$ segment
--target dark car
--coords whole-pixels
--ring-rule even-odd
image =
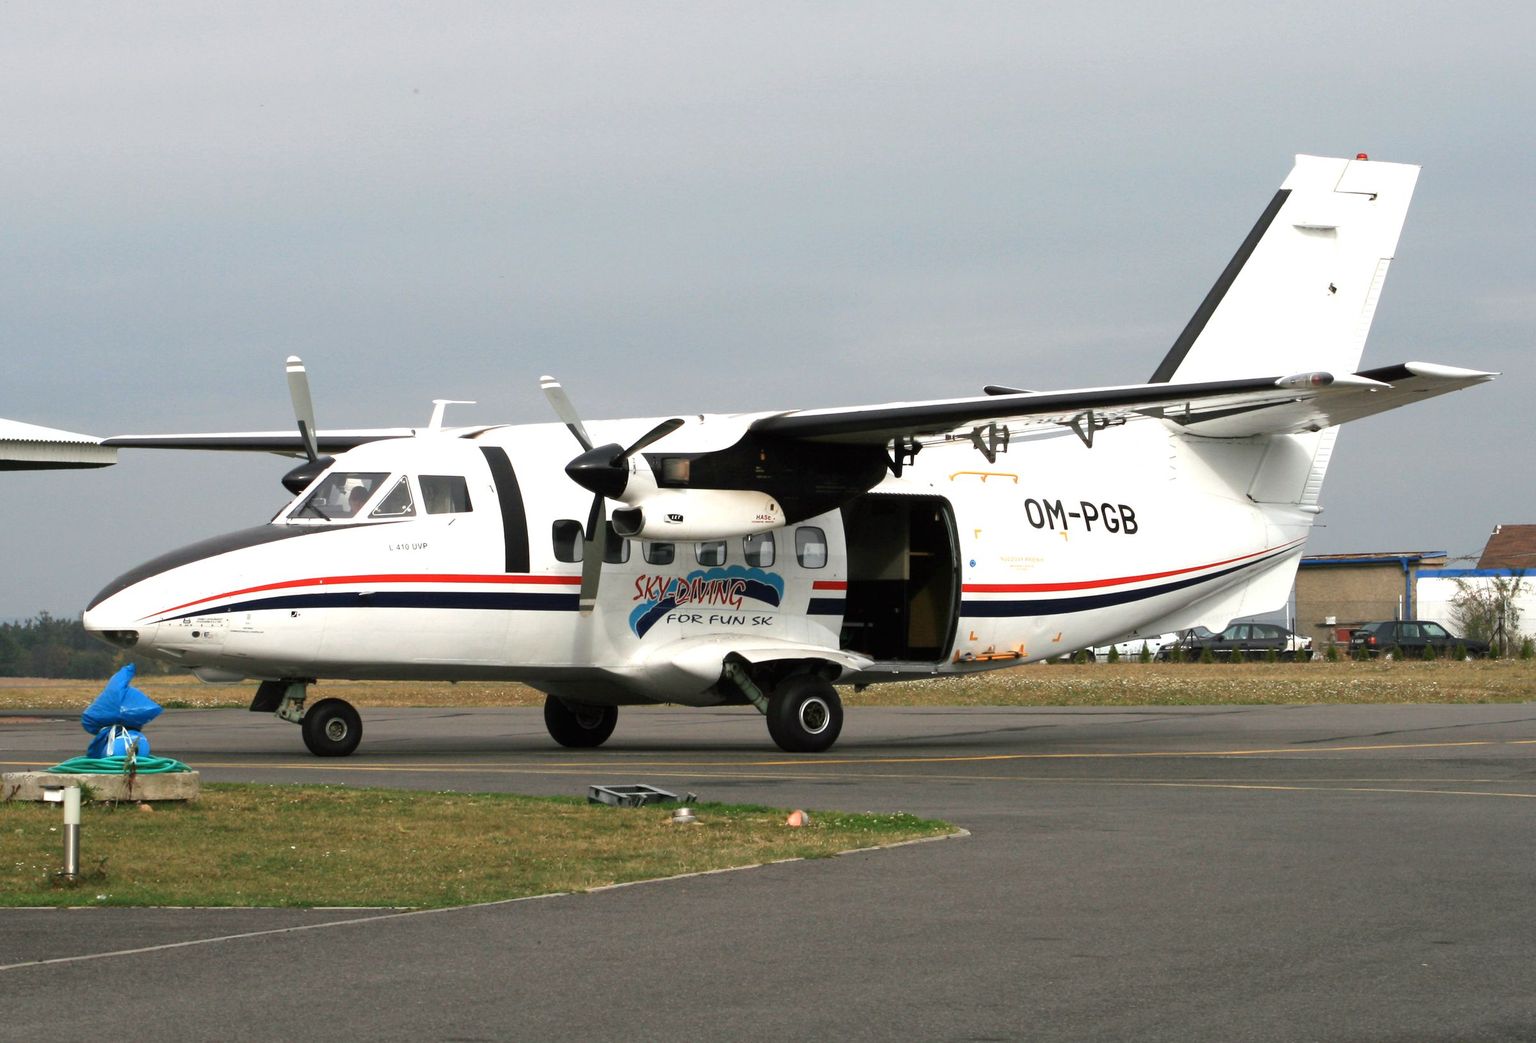
[[[1311,654],[1312,640],[1297,635],[1283,626],[1265,623],[1243,622],[1230,625],[1220,633],[1213,633],[1200,626],[1183,633],[1178,641],[1171,645],[1166,645],[1158,650],[1157,657],[1163,660],[1171,659],[1176,652],[1182,652],[1184,659],[1197,659],[1208,648],[1216,659],[1231,659],[1235,653],[1264,655],[1273,652],[1281,659],[1307,658]]]
[[[1484,657],[1490,652],[1488,643],[1480,640],[1455,636],[1438,622],[1425,620],[1374,621],[1351,631],[1350,650],[1373,656],[1391,654],[1411,658],[1423,658],[1426,648],[1432,647],[1436,655],[1441,657],[1455,655],[1460,648],[1470,657]]]

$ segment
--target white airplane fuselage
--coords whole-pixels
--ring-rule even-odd
[[[558,559],[554,531],[583,524],[590,497],[561,471],[572,450],[565,428],[552,424],[497,428],[470,439],[439,435],[369,443],[340,455],[330,472],[376,475],[372,511],[401,476],[410,482],[414,515],[330,521],[289,517],[302,495],[268,526],[202,543],[140,568],[107,588],[84,616],[88,628],[210,678],[512,679],[594,705],[654,701],[704,706],[732,699],[720,690],[718,644],[823,648],[842,667],[839,681],[861,683],[984,669],[1057,656],[1104,640],[1201,623],[1218,628],[1233,616],[1283,603],[1315,511],[1288,504],[1262,504],[1239,492],[1259,470],[1268,444],[1193,438],[1150,418],[1099,434],[1092,449],[1070,431],[1015,442],[990,464],[967,440],[928,446],[911,464],[847,506],[752,536],[685,542],[631,540],[604,565],[595,609],[578,611],[581,563]],[[422,475],[464,477],[470,510],[430,514],[420,490]],[[652,423],[640,419],[592,425],[598,436],[622,441]],[[500,482],[490,464],[504,458]]]

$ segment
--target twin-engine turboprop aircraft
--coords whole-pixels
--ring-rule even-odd
[[[296,498],[269,523],[180,549],[130,571],[106,587],[83,614],[86,628],[110,642],[187,667],[206,680],[260,679],[252,707],[300,724],[307,747],[320,756],[350,755],[362,736],[358,711],[339,699],[305,700],[320,679],[515,679],[546,693],[545,722],[557,743],[580,748],[605,742],[624,704],[755,705],[783,750],[815,753],[833,745],[844,719],[835,684],[864,685],[1014,666],[1123,637],[1226,622],[1284,604],[1313,521],[1339,423],[1489,380],[1495,374],[1413,362],[1360,370],[1361,352],[1418,173],[1415,166],[1302,156],[1148,383],[1051,392],[992,387],[976,397],[804,411],[583,422],[557,381],[542,382],[560,424],[446,427],[440,402],[426,430],[317,432],[302,363],[287,361],[298,433],[130,436],[86,440],[103,448],[151,447],[272,451],[308,457],[284,479]]]

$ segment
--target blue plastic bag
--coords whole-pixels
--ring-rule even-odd
[[[114,674],[103,690],[81,716],[81,725],[84,730],[95,735],[114,725],[137,731],[143,728],[164,711],[160,705],[130,684],[135,674],[135,666],[129,663]],[[146,744],[139,749],[141,754],[147,751]]]
[[[139,731],[118,725],[113,725],[102,729],[92,741],[87,750],[85,756],[91,758],[124,757],[128,754],[130,745],[135,744],[135,757],[150,757],[150,745],[148,739]]]

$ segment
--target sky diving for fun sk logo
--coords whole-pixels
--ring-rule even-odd
[[[707,622],[726,625],[746,625],[751,622],[766,622],[768,617],[754,616],[730,617],[711,619],[709,609],[718,617],[724,612],[740,613],[748,600],[774,608],[781,604],[785,583],[779,575],[756,568],[732,567],[694,570],[686,576],[642,575],[636,578],[634,599],[636,603],[629,620],[632,631],[642,638],[657,622]]]

